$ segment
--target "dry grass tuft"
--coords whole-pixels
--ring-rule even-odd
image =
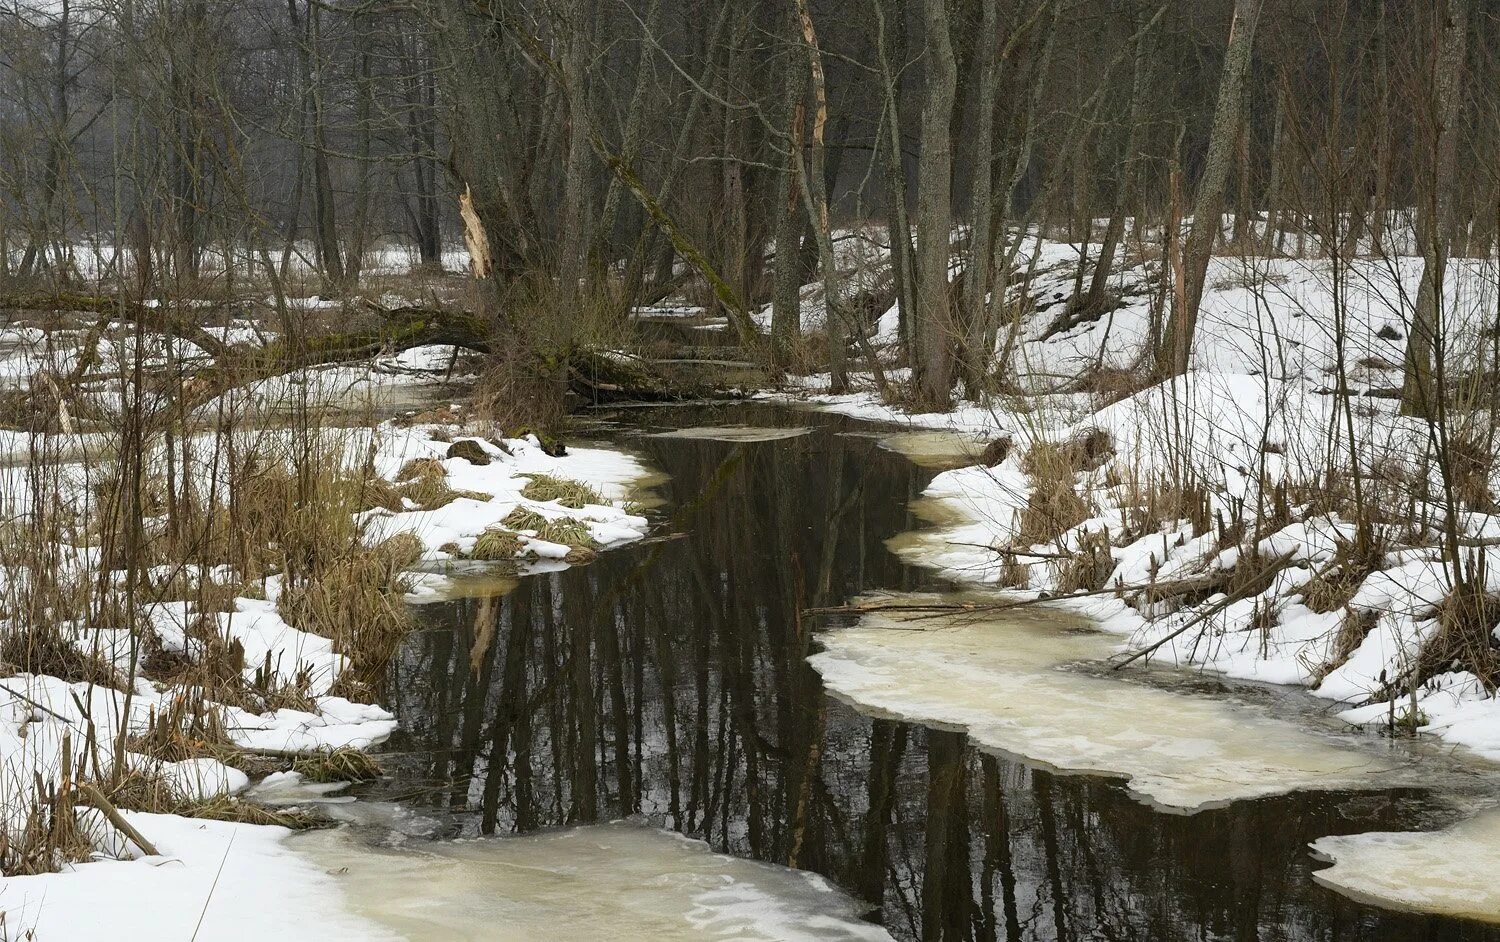
[[[1021,562],[1018,556],[1013,553],[1003,553],[999,578],[999,586],[1007,588],[1026,589],[1030,584],[1030,565]]]
[[[548,519],[535,511],[523,507],[517,506],[501,521],[504,526],[512,530],[538,532],[548,525]]]
[[[578,548],[596,549],[597,545],[590,533],[589,527],[585,522],[569,518],[559,518],[547,522],[538,532],[537,537],[542,540]]]
[[[71,683],[87,683],[124,690],[129,687],[115,668],[100,657],[81,650],[53,626],[33,625],[26,628],[6,630],[0,638],[0,659],[21,671],[36,674],[49,674]]]
[[[1078,591],[1097,591],[1103,589],[1116,564],[1111,551],[1111,546],[1107,530],[1101,530],[1085,532],[1079,539],[1080,547],[1068,558],[1055,563],[1057,588],[1061,593],[1072,593]]]
[[[152,711],[146,731],[131,738],[129,747],[131,751],[165,762],[172,762],[201,757],[219,757],[233,748],[225,726],[222,708],[208,699],[203,688],[184,686],[181,692],[172,698],[161,712]]]
[[[219,795],[212,798],[180,802],[171,813],[189,817],[230,822],[282,827],[292,830],[304,830],[328,825],[326,820],[306,810],[295,808],[272,808],[249,801],[244,801],[228,795]]]
[[[587,505],[604,503],[603,499],[594,489],[583,483],[542,474],[526,475],[529,479],[522,491],[523,497],[540,502],[557,501],[561,506],[573,509],[580,509]]]
[[[283,616],[294,627],[330,638],[349,661],[344,671],[351,681],[374,685],[381,678],[399,640],[412,626],[412,617],[403,599],[411,584],[405,571],[422,553],[420,541],[403,535],[372,547],[357,547],[320,567],[313,575],[285,585],[277,607]]]
[[[322,783],[333,782],[361,782],[374,780],[381,776],[382,770],[378,762],[369,754],[351,747],[341,747],[331,751],[315,753],[293,761],[292,770],[300,773],[310,781]]]
[[[361,509],[366,510],[381,508],[395,512],[405,511],[402,489],[380,477],[374,477],[366,482],[362,492]]]
[[[19,800],[27,810],[23,824],[18,828],[11,826],[0,826],[0,873],[7,877],[35,875],[59,871],[66,863],[88,861],[94,850],[93,842],[78,821],[74,794],[71,788],[44,784],[38,777],[29,794],[9,796],[10,800]]]
[[[1352,578],[1354,574],[1342,568],[1335,571],[1316,575],[1302,586],[1303,605],[1315,613],[1326,613],[1345,607],[1357,591],[1363,580],[1363,576]]]
[[[1095,412],[1123,400],[1149,387],[1152,381],[1149,373],[1130,369],[1103,368],[1091,371],[1081,378],[1078,383],[1079,390],[1091,394]]]
[[[1090,506],[1078,492],[1075,485],[1074,468],[1068,452],[1053,443],[1039,441],[1033,445],[1023,461],[1023,467],[1031,477],[1032,488],[1018,521],[1017,546],[1029,546],[1052,541],[1091,516]]]
[[[404,483],[423,480],[434,480],[441,481],[446,479],[447,474],[441,462],[433,458],[410,459],[402,466],[395,479],[397,483]]]
[[[1339,540],[1335,558],[1302,587],[1303,603],[1312,611],[1322,613],[1334,611],[1347,605],[1367,578],[1383,566],[1388,547],[1385,541],[1377,536],[1374,528],[1364,528],[1362,537],[1351,541]]]
[[[1494,634],[1495,627],[1500,624],[1500,596],[1476,588],[1477,582],[1455,588],[1435,609],[1439,629],[1423,644],[1416,667],[1416,677],[1407,682],[1420,682],[1445,671],[1459,669],[1471,670],[1492,692],[1500,683],[1500,654]]]
[[[513,532],[502,527],[496,526],[485,530],[477,537],[469,555],[471,559],[491,561],[514,559],[520,555],[522,547],[519,537]]]
[[[1494,450],[1482,435],[1471,429],[1459,429],[1449,436],[1446,449],[1447,469],[1455,499],[1462,505],[1484,513],[1494,513],[1498,507],[1489,489],[1489,479],[1495,460]]]

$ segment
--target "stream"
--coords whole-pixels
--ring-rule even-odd
[[[977,743],[959,724],[854,704],[830,693],[808,656],[830,657],[818,635],[831,624],[798,613],[880,591],[956,593],[956,588],[905,562],[885,542],[924,525],[912,508],[942,459],[914,443],[914,458],[887,447],[870,425],[762,404],[624,409],[603,413],[590,435],[644,455],[661,472],[653,538],[560,572],[465,582],[465,596],[426,606],[391,670],[384,699],[402,724],[380,757],[388,775],[342,809],[355,826],[295,839],[329,868],[348,866],[350,905],[409,938],[881,938],[964,940],[1500,940],[1500,926],[1377,909],[1315,884],[1309,842],[1329,835],[1439,827],[1486,798],[1483,776],[1371,735],[1329,731],[1377,765],[1433,770],[1368,786],[1245,797],[1189,814],[1154,806],[1110,775],[1058,774],[1007,756],[1025,754],[1026,736]],[[1162,671],[1127,681],[1081,676],[1088,683],[1145,687],[1151,710],[1231,692],[1250,715],[1300,713],[1317,729],[1322,705],[1302,694]],[[1031,635],[1092,651],[1078,618],[1034,609],[1025,618]],[[1095,734],[1084,706],[1047,719],[1075,738]],[[645,898],[666,879],[652,861],[674,874],[665,890],[686,896],[676,909]],[[783,429],[774,435],[657,432],[739,426]],[[1000,670],[1026,670],[1031,642],[1016,647]],[[1102,699],[1098,710],[1133,710],[1134,699]]]

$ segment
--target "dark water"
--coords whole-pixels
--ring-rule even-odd
[[[1429,802],[1415,793],[1304,794],[1253,801],[1190,816],[1161,814],[1127,798],[1120,786],[1096,778],[1056,776],[974,751],[959,734],[866,717],[827,696],[805,658],[816,646],[814,627],[797,616],[806,607],[840,603],[866,590],[932,587],[932,577],[901,564],[882,541],[920,524],[905,509],[932,476],[836,419],[743,406],[636,410],[615,416],[624,425],[814,424],[810,436],[756,444],[620,437],[670,475],[656,530],[683,535],[604,554],[595,565],[526,578],[509,595],[424,607],[428,627],[412,636],[393,669],[386,698],[402,720],[380,792],[451,822],[449,834],[505,833],[638,815],[736,854],[819,871],[860,897],[897,938],[1005,940],[1500,940],[1500,930],[1477,924],[1389,913],[1352,903],[1312,883],[1306,842],[1322,835],[1415,826]]]

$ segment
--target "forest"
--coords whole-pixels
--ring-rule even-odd
[[[1500,939],[1500,392],[1500,4],[1464,0],[0,0],[0,939],[353,939]]]

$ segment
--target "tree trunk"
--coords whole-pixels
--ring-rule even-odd
[[[1254,36],[1263,0],[1236,0],[1228,44],[1222,70],[1213,124],[1204,169],[1199,181],[1193,207],[1193,221],[1183,252],[1186,297],[1175,308],[1157,355],[1157,371],[1163,376],[1180,375],[1187,370],[1211,253],[1222,226],[1222,205],[1243,111],[1242,100],[1244,81],[1251,64]]]
[[[984,340],[987,310],[986,295],[992,270],[990,212],[991,206],[995,97],[1000,61],[998,0],[981,0],[981,23],[976,55],[981,73],[975,96],[977,116],[969,209],[970,231],[963,297],[964,309],[963,379],[966,393],[970,399],[977,399],[983,391],[987,362]]]
[[[374,106],[369,52],[361,47],[358,56],[358,76],[356,82],[356,114],[358,146],[354,203],[354,217],[351,240],[346,267],[346,275],[351,283],[358,283],[368,246],[372,167],[373,163],[372,128]],[[362,45],[365,40],[362,31],[357,34]]]
[[[404,78],[407,115],[406,121],[413,181],[413,207],[410,213],[410,221],[420,263],[424,266],[436,267],[442,263],[442,252],[439,203],[437,187],[436,126],[436,99],[432,63],[414,38],[413,48],[404,58],[407,74]]]
[[[658,32],[663,4],[660,0],[650,0],[644,24],[645,35],[642,39],[635,64],[636,82],[626,114],[620,149],[622,159],[634,168],[639,157],[646,115],[647,90],[653,86],[653,76],[648,74],[651,66],[653,45]],[[612,177],[608,184],[598,227],[594,235],[595,256],[600,264],[607,264],[619,219],[622,189],[617,178]]]
[[[559,278],[564,297],[576,298],[581,296],[584,267],[588,254],[587,196],[590,179],[588,168],[591,129],[588,103],[587,68],[589,50],[588,27],[591,10],[584,0],[574,0],[570,5],[568,46],[562,66],[570,92],[567,97],[568,139],[563,184],[561,242],[559,249]]]
[[[1383,252],[1390,196],[1391,150],[1392,146],[1390,106],[1391,92],[1388,33],[1386,0],[1379,0],[1376,16],[1377,69],[1376,137],[1374,161],[1375,180],[1371,211],[1370,234],[1372,252],[1378,256]]]
[[[907,195],[902,126],[899,105],[901,82],[899,70],[892,68],[891,59],[895,59],[903,70],[906,63],[905,20],[906,16],[904,0],[892,0],[892,15],[888,20],[884,7],[886,0],[871,0],[877,19],[877,39],[889,142],[887,147],[888,213],[888,237],[901,337],[906,346],[907,361],[914,366],[920,359],[916,319],[915,266],[907,208]],[[888,37],[893,48],[887,49]]]
[[[342,286],[346,280],[339,247],[335,197],[333,189],[326,133],[326,113],[323,90],[323,68],[321,44],[321,7],[310,2],[306,12],[305,41],[303,47],[305,79],[308,83],[308,102],[311,132],[314,208],[314,231],[318,258],[325,277],[332,286]],[[294,23],[296,18],[295,0],[291,0]]]
[[[1143,117],[1150,67],[1150,50],[1149,35],[1157,21],[1167,8],[1163,6],[1151,23],[1141,23],[1139,0],[1131,3],[1135,29],[1131,95],[1127,123],[1127,134],[1120,167],[1120,174],[1109,224],[1094,269],[1088,293],[1081,305],[1082,311],[1101,312],[1106,301],[1108,281],[1124,230],[1124,220],[1135,191],[1137,154],[1144,131]]]
[[[825,170],[825,127],[828,119],[826,84],[816,33],[806,0],[795,0],[807,56],[814,99],[814,110],[811,140],[811,169],[804,176],[802,191],[814,229],[824,290],[825,325],[830,373],[830,392],[837,394],[847,391],[848,381],[845,360],[845,336],[846,318],[832,244]],[[793,151],[793,158],[799,168],[803,165],[800,151]]]
[[[1468,0],[1445,0],[1440,48],[1435,66],[1435,104],[1438,110],[1430,188],[1420,201],[1418,232],[1424,263],[1405,359],[1405,374],[1402,393],[1402,412],[1434,418],[1440,410],[1440,390],[1433,371],[1441,369],[1442,299],[1446,262],[1457,221],[1453,203],[1456,180],[1456,153],[1464,100],[1462,76],[1467,52]]]
[[[955,331],[950,304],[948,269],[950,257],[952,157],[951,144],[951,122],[956,86],[956,66],[950,34],[946,0],[923,0],[923,17],[927,43],[926,92],[922,117],[916,228],[917,300],[922,352],[917,379],[919,397],[930,407],[943,408],[951,404]]]
[[[781,177],[777,202],[779,209],[775,234],[775,261],[771,332],[773,364],[779,368],[788,365],[791,345],[801,330],[800,305],[800,271],[797,248],[805,214],[802,208],[801,179],[800,168],[805,118],[804,98],[806,87],[806,72],[792,63],[784,71],[784,101],[787,129],[787,162]]]

